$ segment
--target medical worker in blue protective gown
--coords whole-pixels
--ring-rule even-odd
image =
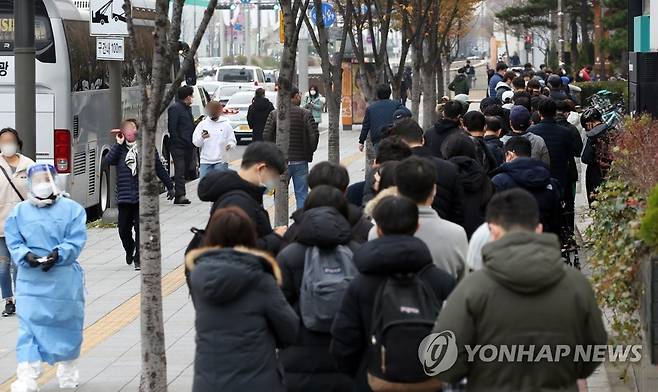
[[[41,373],[41,362],[58,363],[57,374],[60,388],[74,388],[78,385],[79,374],[75,361],[79,356],[81,347],[84,315],[84,286],[83,271],[77,259],[86,241],[86,213],[78,203],[67,198],[65,193],[57,187],[55,168],[48,164],[35,164],[28,169],[29,194],[27,200],[17,205],[6,220],[5,231],[7,245],[13,259],[18,265],[16,289],[17,295],[19,327],[17,346],[17,379],[12,385],[11,392],[38,391],[37,380]]]

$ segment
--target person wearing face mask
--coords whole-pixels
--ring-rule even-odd
[[[319,92],[317,86],[311,84],[308,94],[305,95],[302,105],[305,109],[310,110],[316,123],[320,125],[322,121],[322,113],[324,109],[325,103],[325,99]]]
[[[252,142],[243,154],[240,170],[236,171],[212,171],[200,180],[198,187],[198,195],[200,200],[214,203],[210,214],[211,217],[216,209],[234,206],[243,210],[250,218],[256,227],[258,239],[256,244],[259,249],[264,250],[276,255],[283,244],[282,237],[287,228],[283,226],[272,229],[268,212],[263,208],[263,196],[265,192],[273,190],[278,181],[281,174],[285,172],[286,163],[282,153],[275,144],[267,142]],[[191,243],[188,247],[188,251],[194,248]]]
[[[118,211],[118,229],[120,238],[126,254],[126,262],[129,266],[134,263],[135,270],[140,270],[139,245],[139,179],[138,172],[140,156],[137,140],[138,130],[137,121],[133,119],[126,119],[121,124],[121,129],[112,131],[116,136],[117,144],[113,146],[103,159],[102,166],[116,166],[117,173],[116,196]],[[174,185],[160,159],[158,152],[156,150],[155,159],[156,173],[167,189],[167,199],[172,200],[175,195]],[[133,227],[135,232],[135,238],[133,238]]]
[[[581,126],[585,129],[587,138],[581,157],[582,162],[587,165],[586,174],[586,185],[588,201],[590,205],[595,199],[597,188],[604,182],[612,163],[612,137],[609,126],[604,122],[600,111],[595,108],[591,108],[584,111],[580,118]]]
[[[12,128],[5,128],[0,131],[0,176],[0,291],[5,304],[2,316],[6,317],[15,314],[16,306],[13,298],[12,281],[15,286],[16,278],[16,269],[11,260],[10,254],[6,244],[4,233],[4,223],[7,217],[15,206],[26,198],[28,191],[27,170],[34,162],[29,158],[17,152],[23,144],[16,130]]]
[[[223,171],[228,170],[228,157],[227,152],[236,147],[237,141],[233,129],[226,116],[223,116],[223,105],[216,101],[209,101],[206,107],[208,116],[197,125],[192,137],[194,145],[200,148],[200,178],[203,178],[210,170],[218,170]]]
[[[83,338],[84,310],[84,272],[77,259],[86,242],[86,214],[83,207],[69,198],[57,185],[55,168],[50,164],[37,163],[28,168],[28,188],[27,200],[20,203],[12,210],[5,223],[5,235],[7,246],[14,261],[18,266],[17,295],[19,323],[16,351],[18,365],[16,381],[11,386],[11,392],[38,390],[37,380],[41,373],[41,363],[59,364],[57,372],[60,388],[74,388],[78,386],[79,374],[75,361],[79,357]]]

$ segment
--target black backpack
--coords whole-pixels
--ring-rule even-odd
[[[425,374],[418,357],[418,348],[422,340],[431,332],[441,306],[432,288],[420,277],[435,265],[431,264],[416,273],[390,275],[379,288],[375,298],[372,316],[372,323],[368,353],[368,381],[373,391],[389,390],[393,384],[428,384],[427,390],[440,390],[440,384]]]

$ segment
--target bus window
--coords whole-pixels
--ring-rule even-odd
[[[77,91],[96,90],[109,88],[109,73],[105,62],[96,60],[95,37],[89,37],[89,23],[85,21],[63,20],[64,29],[69,53],[69,61],[71,80],[71,88],[73,92]]]
[[[35,10],[35,37],[36,59],[44,63],[54,63],[56,62],[53,36],[50,21],[45,11],[45,8],[41,4],[41,8],[37,6]],[[0,55],[7,55],[1,52],[13,52],[14,48],[15,26],[14,16],[12,14],[2,13],[0,16]]]

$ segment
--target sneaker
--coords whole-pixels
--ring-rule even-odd
[[[141,266],[139,264],[135,264],[134,269],[136,271],[141,271]]]
[[[127,265],[131,265],[133,262],[133,255],[131,254],[126,254],[126,263]]]
[[[4,311],[2,313],[2,317],[8,317],[14,315],[16,312],[16,307],[14,302],[11,302],[7,301],[5,307]]]
[[[174,204],[179,205],[184,205],[191,204],[191,201],[184,196],[179,196],[181,197],[176,197],[174,201]]]

